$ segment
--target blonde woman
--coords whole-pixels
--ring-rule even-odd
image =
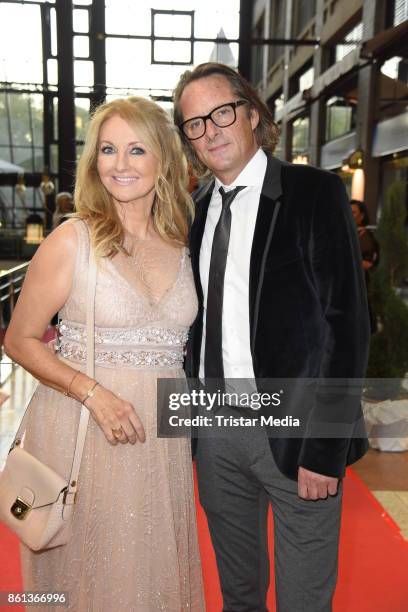
[[[59,226],[43,243],[32,261],[6,337],[6,352],[41,381],[31,406],[24,447],[63,475],[69,474],[81,405],[91,388],[95,394],[84,401],[91,414],[81,467],[72,538],[67,545],[35,554],[22,547],[24,590],[68,592],[69,610],[168,612],[204,610],[201,574],[196,529],[189,439],[158,439],[156,431],[156,378],[182,377],[183,346],[197,310],[197,299],[185,245],[192,206],[186,187],[188,179],[187,167],[178,137],[165,111],[151,101],[134,97],[105,104],[94,113],[78,169],[75,193],[76,214],[73,219]],[[98,261],[95,313],[96,336],[95,381],[86,376],[86,341],[84,331],[89,239]],[[58,310],[61,318],[61,353],[54,355],[40,342],[48,322]]]

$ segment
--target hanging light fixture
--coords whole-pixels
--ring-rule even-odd
[[[28,244],[35,244],[37,245],[41,243],[44,237],[44,226],[42,218],[35,210],[27,216],[26,221],[26,225],[25,242]]]

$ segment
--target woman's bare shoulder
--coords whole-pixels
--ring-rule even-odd
[[[61,224],[48,235],[42,243],[34,256],[32,261],[52,258],[56,261],[60,261],[66,258],[75,258],[78,245],[78,232],[76,227],[77,221],[76,219],[72,219]]]

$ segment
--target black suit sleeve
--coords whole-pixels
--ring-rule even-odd
[[[299,465],[315,472],[329,476],[340,477],[344,475],[352,435],[358,420],[362,418],[360,392],[367,365],[369,338],[369,321],[366,292],[363,275],[358,237],[349,202],[341,179],[333,174],[325,174],[315,202],[309,248],[309,252],[315,286],[319,297],[322,311],[324,332],[324,344],[319,376],[313,407],[308,424],[309,435],[304,438],[299,458]],[[330,437],[324,437],[324,431],[330,431]],[[333,379],[339,379],[334,386]],[[338,430],[339,436],[332,436]]]

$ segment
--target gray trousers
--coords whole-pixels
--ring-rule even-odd
[[[269,582],[269,560],[267,540],[267,510],[271,501],[274,520],[274,543],[276,600],[278,612],[329,612],[332,608],[332,599],[336,583],[342,488],[340,484],[339,493],[324,500],[313,501],[300,499],[297,493],[297,484],[279,471],[273,458],[265,429],[260,427],[228,427],[222,436],[199,438],[196,458],[200,501],[205,511],[215,552],[223,597],[223,612],[267,612],[266,599]],[[224,407],[221,412],[226,415],[238,415],[235,408]]]

